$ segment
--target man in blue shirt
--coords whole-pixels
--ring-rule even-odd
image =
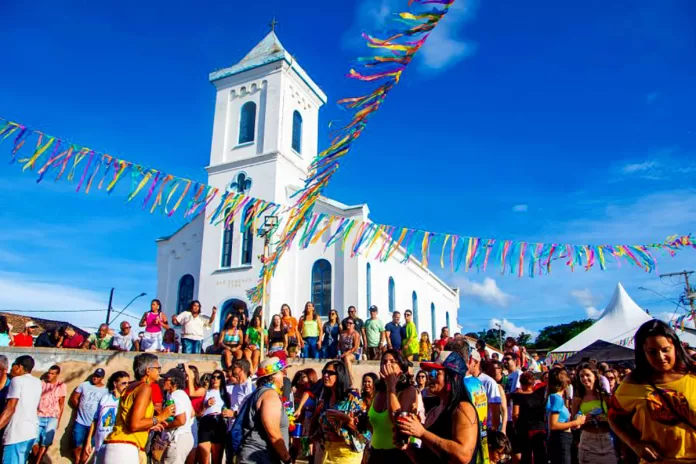
[[[395,310],[392,314],[392,322],[385,325],[386,338],[388,347],[388,349],[393,349],[400,350],[402,343],[402,333],[400,323],[400,312]]]

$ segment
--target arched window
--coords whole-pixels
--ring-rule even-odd
[[[332,288],[331,265],[326,259],[320,259],[315,262],[312,268],[311,281],[311,300],[315,307],[315,311],[321,316],[327,316],[331,308],[332,297],[331,292]]]
[[[368,312],[372,304],[371,301],[371,267],[370,263],[367,263],[366,280],[366,284],[367,304]]]
[[[231,263],[233,243],[233,238],[234,222],[228,228],[224,229],[222,241],[221,260],[221,268],[227,268],[231,267]]]
[[[412,303],[413,321],[416,325],[417,327],[419,326],[418,321],[418,297],[416,291],[412,291]]]
[[[446,325],[449,330],[450,328],[450,332],[451,332],[450,321],[450,316],[449,312],[446,312]]]
[[[437,327],[436,314],[435,307],[434,303],[431,303],[430,311],[431,313],[431,324],[432,336],[432,340],[435,340],[439,335],[437,332]]]
[[[300,114],[296,109],[293,113],[292,139],[292,149],[298,153],[301,153],[302,143],[302,126],[303,122]]]
[[[252,224],[250,223],[246,226],[246,230],[242,231],[242,245],[240,265],[249,265],[252,263],[253,251],[253,239],[254,237]],[[246,216],[250,209],[245,209],[244,217],[246,222]]]
[[[182,312],[186,310],[191,301],[193,301],[194,289],[194,279],[192,275],[187,274],[180,278],[178,292],[177,310],[177,314]]]
[[[222,306],[221,316],[219,323],[219,329],[222,330],[227,320],[230,313],[237,314],[241,312],[246,312],[248,316],[247,304],[242,300],[233,298],[226,301]]]
[[[395,310],[395,283],[393,277],[389,277],[388,288],[388,298],[389,312],[394,312]]]
[[[256,103],[252,102],[246,102],[241,108],[240,114],[239,137],[238,144],[253,142],[255,137],[256,107]]]

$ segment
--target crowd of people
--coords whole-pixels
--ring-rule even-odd
[[[4,428],[2,464],[38,463],[51,445],[66,402],[75,412],[71,438],[74,463],[83,464],[94,458],[99,463],[154,462],[190,464],[277,463],[308,459],[310,463],[331,464],[381,463],[394,458],[416,463],[441,462],[484,464],[502,462],[566,464],[657,462],[696,462],[696,363],[670,326],[656,320],[645,323],[635,334],[635,365],[613,367],[590,358],[571,368],[559,363],[546,367],[509,339],[501,360],[489,354],[483,342],[472,348],[464,337],[449,337],[446,327],[434,343],[416,333],[410,312],[405,312],[406,330],[402,332],[398,313],[389,324],[381,325],[376,307],[370,308],[371,318],[364,322],[351,313],[341,322],[334,311],[324,325],[309,302],[299,321],[294,321],[286,304],[264,330],[262,315],[256,310],[250,320],[242,314],[231,314],[217,340],[222,368],[202,375],[194,365],[182,364],[162,374],[160,361],[154,352],[137,355],[131,372],[119,371],[108,375],[100,368],[68,395],[58,366],[52,366],[39,380],[31,375],[35,361],[29,356],[18,356],[8,372],[8,359],[0,355],[0,429]],[[297,371],[291,380],[287,375],[288,364],[301,351],[312,357],[324,351],[334,355],[318,373],[312,368]],[[362,347],[369,358],[380,360],[378,373],[370,372],[355,380],[353,369]],[[172,318],[172,323],[187,323],[189,317],[200,318],[200,307]],[[169,343],[153,330],[147,341],[153,345]],[[147,314],[143,316],[146,326],[159,324]],[[188,341],[183,343],[195,351],[202,348]],[[261,362],[260,347],[269,353]]]

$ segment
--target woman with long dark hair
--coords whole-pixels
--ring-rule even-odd
[[[150,311],[144,313],[139,323],[139,327],[145,327],[144,335],[141,341],[141,351],[152,352],[162,351],[163,347],[162,343],[163,339],[162,330],[169,330],[169,324],[166,316],[162,310],[161,302],[157,299],[152,299]]]
[[[315,310],[314,304],[308,301],[305,305],[304,310],[299,322],[298,329],[304,346],[302,351],[303,357],[307,358],[318,359],[322,345],[320,336],[322,333],[322,326],[321,319]]]
[[[207,385],[204,386],[201,380],[198,367],[184,363],[184,369],[186,384],[184,391],[189,397],[192,404],[193,410],[195,415],[191,430],[194,441],[194,445],[189,454],[186,460],[186,464],[194,464],[196,458],[198,442],[198,433],[199,417],[203,410],[203,403],[207,390]]]
[[[287,304],[283,304],[281,307],[281,318],[288,337],[288,345],[287,352],[290,357],[295,357],[299,355],[299,350],[303,349],[303,343],[298,330],[298,322],[292,315],[291,307]]]
[[[362,379],[361,398],[365,406],[365,410],[369,411],[372,404],[376,395],[376,387],[379,381],[379,377],[375,373],[369,372],[363,375]]]
[[[571,464],[571,450],[573,439],[571,429],[582,426],[585,422],[585,416],[579,416],[575,419],[571,421],[571,415],[565,404],[563,394],[570,383],[570,379],[567,372],[564,368],[556,367],[549,372],[549,378],[547,386],[546,414],[549,433],[547,445],[547,452],[549,460],[551,464]]]
[[[5,347],[10,346],[14,344],[14,338],[9,327],[6,317],[0,314],[0,347]]]
[[[638,455],[642,462],[696,462],[696,363],[686,352],[675,332],[664,322],[654,319],[643,324],[635,333],[635,368],[620,384],[610,402],[609,422],[614,433]]]
[[[338,312],[334,309],[329,311],[328,322],[323,325],[322,352],[324,359],[336,359],[338,352],[338,342],[340,330],[341,327]]]
[[[261,350],[261,345],[268,346],[268,333],[263,329],[262,322],[262,316],[259,314],[255,314],[252,318],[250,325],[246,330],[244,356],[251,363],[252,372],[256,371],[260,360]]]
[[[360,425],[365,423],[362,417],[365,413],[359,393],[351,387],[351,380],[344,364],[339,361],[330,361],[323,367],[322,374],[324,387],[313,416],[310,429],[310,438],[316,437],[321,441],[324,454],[322,462],[328,464],[359,464],[362,459],[364,448],[369,439],[370,433]]]
[[[576,369],[578,374],[575,381],[574,394],[570,413],[575,416],[579,413],[586,417],[586,421],[581,430],[578,448],[578,457],[580,464],[613,464],[617,462],[607,417],[609,394],[602,387],[598,370],[592,363],[582,363]]]
[[[220,332],[217,342],[218,347],[222,350],[223,366],[226,370],[230,368],[233,360],[238,360],[242,358],[243,354],[242,348],[244,340],[244,335],[242,330],[239,326],[239,317],[234,315],[226,321],[223,331]]]
[[[227,432],[226,424],[222,416],[222,410],[225,408],[230,408],[230,400],[226,389],[224,373],[220,370],[215,370],[212,374],[209,387],[205,395],[202,407],[204,408],[198,427],[198,462],[202,464],[210,464],[212,454],[212,464],[221,464]]]
[[[276,314],[272,318],[270,326],[268,330],[268,345],[267,354],[270,358],[276,353],[281,351],[287,353],[288,351],[288,336],[287,332],[283,326],[281,315]]]
[[[481,445],[480,440],[478,415],[464,384],[467,368],[466,361],[456,352],[442,351],[434,362],[421,362],[420,367],[429,373],[429,389],[433,395],[439,398],[441,404],[428,413],[424,424],[413,414],[398,419],[397,424],[398,431],[408,437],[414,437],[422,441],[422,448],[409,448],[407,454],[413,463],[427,463],[446,462],[460,464],[475,463],[480,453],[488,454],[488,450]]]
[[[402,459],[406,457],[402,448],[403,444],[394,444],[394,426],[397,416],[402,412],[415,415],[418,411],[418,392],[414,385],[413,378],[409,373],[409,364],[405,357],[399,351],[392,349],[384,352],[381,358],[380,371],[380,380],[376,386],[377,393],[368,413],[369,420],[372,431],[372,448],[370,455],[369,463],[378,463],[393,459]]]
[[[532,372],[527,371],[521,374],[520,379],[521,388],[511,395],[513,405],[512,420],[519,443],[518,458],[522,464],[547,463],[546,448],[545,396],[543,388],[535,389],[535,378]]]

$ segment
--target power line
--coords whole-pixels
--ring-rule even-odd
[[[0,308],[0,312],[15,313],[21,313],[17,315],[28,314],[51,314],[72,313],[95,312],[105,312],[107,309],[95,309],[73,310],[34,310],[12,309],[8,309]],[[123,313],[122,315],[137,320],[141,319],[139,317],[131,315],[127,313]]]

